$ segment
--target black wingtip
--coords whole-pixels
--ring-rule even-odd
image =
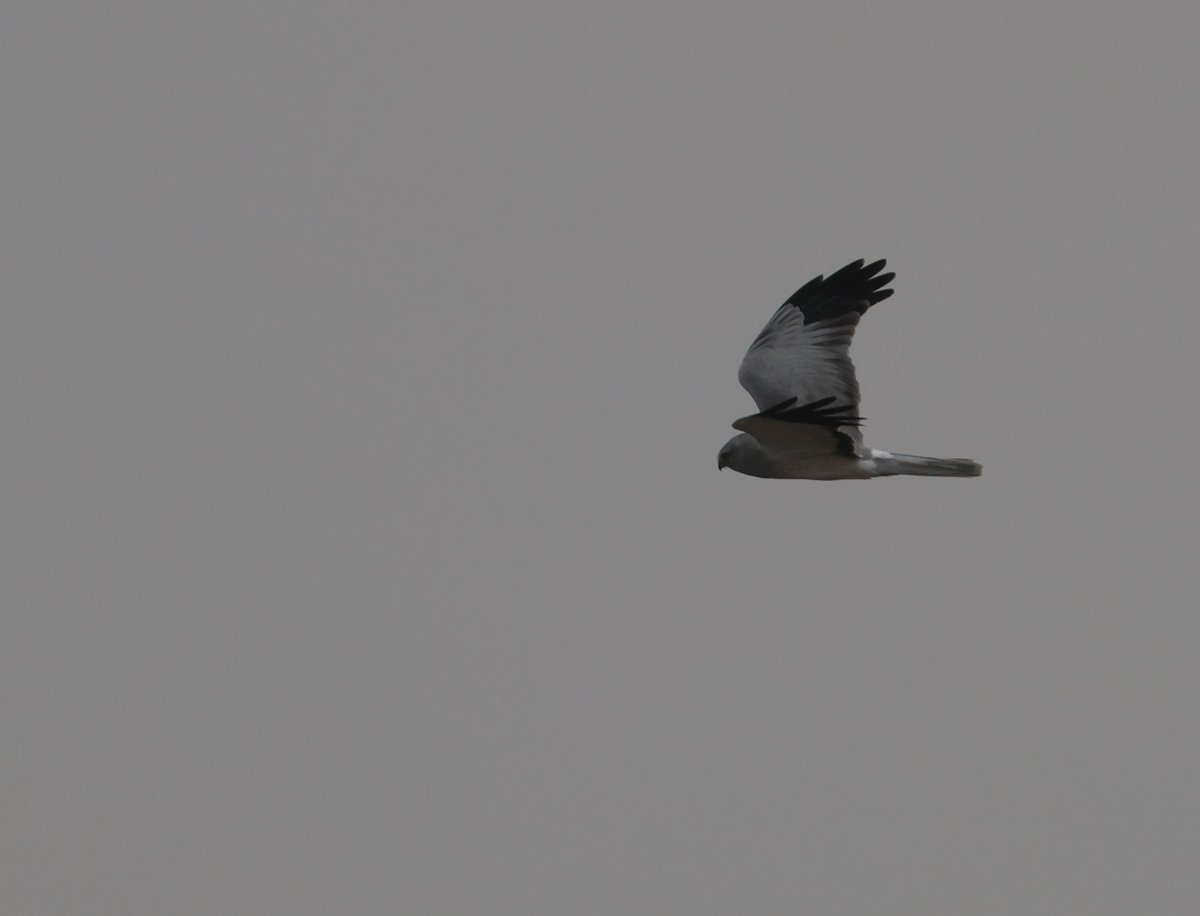
[[[851,313],[863,314],[871,306],[891,296],[894,290],[882,289],[896,277],[894,272],[880,273],[887,263],[885,258],[867,264],[861,258],[846,265],[828,277],[817,276],[799,289],[784,303],[794,306],[803,313],[805,324],[835,319]]]
[[[798,397],[793,397],[760,412],[758,416],[783,422],[804,423],[834,427],[841,426],[860,426],[866,419],[855,414],[855,406],[851,404],[837,405],[833,395],[795,407]]]
[[[766,417],[774,417],[794,407],[799,397],[793,396],[760,412],[759,416]]]

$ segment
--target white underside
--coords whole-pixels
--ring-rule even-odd
[[[783,479],[839,480],[850,479],[867,479],[883,475],[883,471],[876,459],[875,450],[867,449],[873,456],[868,458],[861,458],[839,455],[823,456],[790,463],[786,467],[776,466],[776,476]],[[882,452],[878,456],[890,458],[890,453]]]
[[[878,449],[866,448],[866,457],[855,457],[838,454],[786,461],[773,462],[772,476],[788,479],[832,480],[859,479],[898,475],[967,477],[980,475],[980,468],[976,463],[966,459],[938,459],[921,456],[896,454]]]

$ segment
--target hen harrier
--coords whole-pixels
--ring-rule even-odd
[[[739,382],[752,396],[760,412],[737,420],[732,427],[742,431],[721,447],[717,464],[756,477],[830,480],[902,475],[972,477],[981,475],[981,465],[969,459],[942,459],[887,452],[864,446],[860,429],[859,390],[848,347],[862,315],[873,305],[891,296],[894,290],[886,288],[896,274],[879,274],[887,262],[883,259],[865,266],[861,258],[825,278],[820,275],[804,285],[779,308],[748,349],[739,369]]]

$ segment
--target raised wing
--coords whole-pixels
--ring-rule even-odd
[[[850,404],[839,404],[833,396],[797,406],[797,398],[790,398],[759,413],[739,419],[732,424],[734,428],[750,434],[778,461],[787,463],[837,454],[857,456],[860,439],[857,428],[862,421]]]
[[[858,414],[859,390],[853,364],[849,357],[849,347],[860,318],[870,306],[890,297],[895,291],[883,288],[894,279],[895,273],[879,274],[887,262],[882,259],[865,266],[861,258],[825,278],[819,275],[799,289],[777,311],[752,344],[739,367],[739,380],[764,412],[790,399],[792,404],[808,405],[826,398],[848,407],[850,414]]]

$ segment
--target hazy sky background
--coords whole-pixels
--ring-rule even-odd
[[[1197,247],[1200,236],[1200,11],[1193,2],[453,2],[121,2],[8,2],[0,16],[0,377],[0,912],[62,916],[241,914],[1012,916],[1192,916],[1200,896],[1200,385]],[[716,451],[752,403],[735,379],[742,352],[778,304],[805,280],[857,258],[888,257],[898,293],[865,319],[855,345],[869,445],[983,461],[981,480],[762,481],[716,470]]]

